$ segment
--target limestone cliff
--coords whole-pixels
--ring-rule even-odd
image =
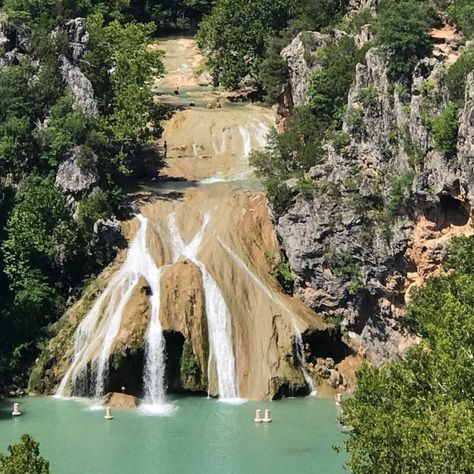
[[[314,191],[311,196],[299,194],[288,211],[277,220],[277,230],[297,280],[295,294],[312,308],[327,318],[339,321],[351,340],[373,363],[381,363],[401,355],[410,343],[399,331],[399,323],[411,286],[440,271],[446,245],[452,235],[471,234],[472,203],[474,198],[474,75],[468,76],[465,104],[460,113],[456,156],[449,157],[439,151],[427,124],[447,107],[449,98],[444,79],[445,70],[459,55],[459,38],[451,31],[449,38],[436,44],[433,57],[423,59],[417,64],[409,85],[389,81],[386,55],[374,47],[367,52],[364,64],[358,64],[355,79],[349,94],[345,118],[341,133],[346,134],[347,146],[335,148],[332,143],[326,143],[327,161],[311,169],[307,177],[314,181]],[[316,52],[327,35],[303,32],[282,54],[290,69],[290,79],[280,100],[279,118],[290,116],[291,107],[307,103],[308,77],[317,65],[308,66],[307,59]],[[436,41],[438,31],[431,34]]]

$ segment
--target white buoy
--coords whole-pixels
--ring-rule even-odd
[[[268,409],[266,409],[264,413],[264,415],[263,422],[267,423],[272,422],[272,420],[270,416],[270,410]]]
[[[261,417],[261,410],[257,409],[256,411],[256,415],[254,420],[256,423],[260,423],[264,420]]]
[[[113,418],[111,411],[111,409],[110,407],[106,407],[105,412],[105,416],[103,417],[107,420],[112,420]]]
[[[14,403],[13,407],[12,416],[20,416],[21,414],[20,410],[19,409],[19,403]]]

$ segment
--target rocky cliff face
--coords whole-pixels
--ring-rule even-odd
[[[61,31],[66,34],[68,41],[68,47],[65,53],[59,59],[59,67],[64,81],[70,90],[75,104],[78,108],[82,109],[86,114],[94,116],[98,115],[98,107],[94,96],[94,92],[92,84],[81,69],[81,64],[86,54],[89,41],[89,36],[86,30],[86,23],[84,18],[76,18],[66,22]]]
[[[444,82],[445,63],[457,54],[451,50],[434,58],[425,58],[416,66],[410,86],[390,83],[387,76],[387,60],[383,53],[374,48],[367,52],[365,64],[357,65],[356,78],[349,94],[343,130],[349,144],[337,151],[331,143],[326,144],[328,157],[325,163],[310,170],[308,177],[313,180],[315,189],[311,197],[298,196],[291,207],[277,222],[277,230],[297,279],[296,294],[312,308],[327,318],[339,320],[351,340],[373,363],[381,363],[401,355],[411,342],[400,333],[398,321],[402,316],[410,288],[439,271],[446,245],[452,235],[472,233],[471,220],[474,186],[474,75],[467,80],[465,105],[461,112],[456,157],[448,157],[439,152],[427,127],[429,119],[437,116],[447,106],[448,96]],[[307,102],[307,83],[312,70],[305,59],[308,55],[308,41],[304,49],[301,35],[282,54],[290,68],[290,79],[280,103],[280,116],[289,116],[288,104],[303,105]],[[314,52],[322,42],[322,34],[303,34],[315,39],[309,52]]]

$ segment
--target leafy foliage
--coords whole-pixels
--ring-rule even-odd
[[[417,61],[422,58],[431,54],[432,46],[427,30],[434,24],[434,14],[428,0],[385,0],[381,5],[377,30],[377,43],[387,50],[390,55],[389,62],[389,72],[393,80],[410,76]]]
[[[413,183],[413,174],[403,174],[399,176],[393,176],[390,178],[391,192],[386,204],[387,208],[391,213],[393,215],[403,214],[406,210],[410,197],[410,189]]]
[[[448,13],[450,17],[459,27],[463,33],[467,38],[472,38],[474,35],[474,7],[473,3],[469,0],[455,0],[452,5],[448,6]]]
[[[0,455],[0,472],[7,474],[25,474],[29,473],[34,474],[50,474],[49,462],[44,459],[40,456],[39,445],[31,436],[25,434],[21,438],[20,443],[8,446],[9,455]]]
[[[456,150],[459,124],[458,115],[458,108],[456,104],[451,101],[442,112],[438,116],[431,120],[430,127],[436,150],[448,157],[452,157],[456,154]]]
[[[365,50],[358,50],[352,38],[344,36],[337,41],[331,42],[327,45],[318,51],[315,60],[319,66],[310,78],[309,91],[310,106],[314,114],[324,118],[327,122],[331,122],[337,125],[341,119],[347,102],[347,98],[350,87],[355,77],[355,65],[362,60],[365,55]]]
[[[93,230],[95,221],[121,211],[125,177],[138,171],[141,165],[139,154],[143,145],[161,134],[160,111],[153,101],[150,86],[151,80],[163,73],[161,53],[148,47],[156,26],[127,20],[129,1],[125,0],[106,2],[94,0],[6,0],[3,5],[10,19],[20,19],[27,22],[31,37],[31,52],[12,65],[0,67],[0,176],[9,178],[0,182],[0,249],[0,368],[8,376],[14,371],[18,381],[24,380],[48,327],[63,313],[67,300],[78,294],[83,283],[92,274],[99,272],[113,257],[111,249],[102,249]],[[99,116],[89,116],[76,106],[63,80],[59,65],[60,56],[69,53],[70,46],[60,27],[67,18],[86,15],[89,37],[88,54],[80,66],[92,83],[99,108]],[[67,199],[52,185],[59,166],[70,157],[75,157],[77,165],[84,169],[93,164],[101,188],[89,196],[85,193],[75,196],[78,209],[73,209]]]
[[[450,100],[462,105],[464,103],[464,99],[467,77],[474,69],[474,47],[469,47],[460,56],[455,63],[454,63],[447,69],[445,77],[446,79],[446,84],[449,92]]]
[[[259,73],[259,67],[265,53],[266,41],[284,27],[288,20],[286,0],[244,0],[237,2],[230,0],[218,0],[211,14],[201,23],[197,38],[200,47],[208,53],[208,66],[217,83],[227,88],[236,88],[241,79],[249,75],[257,80]]]
[[[423,342],[409,350],[405,360],[389,364],[385,368],[365,367],[358,374],[358,387],[354,397],[344,403],[343,422],[352,428],[348,432],[347,447],[351,456],[348,466],[355,474],[416,472],[421,473],[470,473],[474,464],[474,454],[471,441],[474,434],[474,412],[472,401],[474,394],[474,385],[468,382],[474,378],[474,366],[472,362],[474,351],[474,291],[472,239],[462,237],[455,240],[451,246],[447,267],[455,266],[455,271],[447,275],[430,279],[425,285],[414,293],[404,322],[409,331],[423,338]]]

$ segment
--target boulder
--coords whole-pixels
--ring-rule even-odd
[[[69,158],[60,164],[57,171],[55,185],[65,193],[76,196],[89,192],[98,184],[99,178],[96,163],[97,165],[97,157],[94,153],[87,164],[81,164],[80,149],[75,149],[70,158]]]
[[[108,394],[107,394],[104,401],[104,405],[112,408],[129,409],[138,408],[139,403],[136,397],[122,393],[117,393],[113,392]]]

